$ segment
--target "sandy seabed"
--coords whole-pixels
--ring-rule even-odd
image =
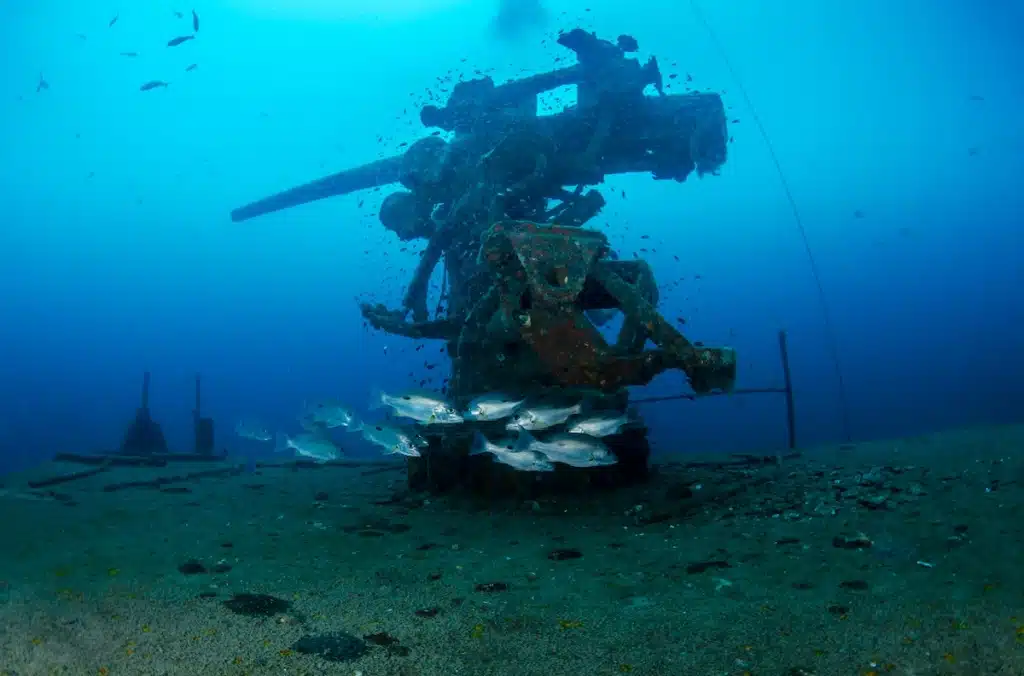
[[[777,466],[752,463],[733,457],[663,456],[649,485],[595,496],[486,503],[465,498],[405,494],[402,468],[261,468],[259,472],[104,492],[110,484],[186,473],[189,468],[112,469],[82,480],[34,491],[28,482],[82,468],[52,464],[0,479],[0,675],[154,675],[571,676],[859,676],[1024,675],[1024,427],[1002,427],[808,451]]]

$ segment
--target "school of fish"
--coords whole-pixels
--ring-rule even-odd
[[[462,411],[442,396],[429,392],[411,392],[397,395],[375,390],[369,402],[369,410],[388,410],[393,418],[408,419],[412,426],[361,420],[350,407],[335,399],[326,399],[307,404],[298,418],[302,431],[293,435],[282,432],[271,434],[269,427],[252,418],[240,421],[234,430],[239,437],[258,442],[275,441],[275,452],[287,452],[322,464],[344,457],[342,447],[331,437],[331,431],[338,429],[361,437],[386,455],[395,454],[419,458],[428,446],[426,439],[417,432],[417,426],[474,424],[504,421],[505,436],[491,440],[476,430],[469,455],[490,455],[494,461],[526,472],[550,472],[559,464],[580,468],[607,466],[617,463],[615,455],[601,439],[636,423],[629,413],[616,411],[589,412],[582,401],[571,404],[532,403],[525,397],[490,392],[473,398]]]

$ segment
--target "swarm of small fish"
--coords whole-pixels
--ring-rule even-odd
[[[522,471],[553,471],[555,463],[584,468],[615,464],[617,459],[600,438],[618,433],[634,421],[629,414],[616,411],[586,412],[584,404],[578,402],[570,405],[530,404],[526,398],[497,393],[488,393],[472,399],[464,410],[460,410],[443,397],[431,392],[412,392],[396,395],[378,391],[371,396],[369,410],[388,409],[393,417],[407,419],[420,426],[473,424],[505,421],[506,436],[492,441],[476,431],[470,455],[490,454],[495,461]],[[321,463],[339,459],[344,455],[342,448],[330,435],[335,428],[360,435],[384,454],[420,457],[429,444],[413,427],[360,420],[348,406],[333,398],[307,404],[299,419],[303,432],[293,436],[280,432],[274,435],[267,426],[255,420],[242,420],[236,427],[236,433],[244,438],[260,442],[275,440],[275,452],[287,452]]]
[[[336,399],[325,399],[307,404],[299,419],[303,432],[293,435],[282,432],[272,434],[269,427],[254,419],[246,419],[239,422],[235,430],[240,437],[257,442],[275,441],[275,452],[288,453],[320,463],[330,462],[345,457],[341,446],[331,435],[332,430],[341,430],[353,433],[360,433],[365,440],[378,447],[386,454],[398,454],[415,457],[420,455],[420,449],[425,448],[427,444],[423,437],[397,426],[387,424],[363,423],[350,408]]]
[[[616,457],[600,438],[615,434],[634,422],[629,414],[616,411],[588,414],[582,402],[569,405],[529,404],[526,398],[497,393],[489,393],[474,398],[464,411],[460,411],[442,397],[429,393],[416,393],[397,396],[379,392],[371,397],[370,408],[390,408],[394,415],[410,419],[421,425],[451,425],[464,423],[506,421],[507,436],[493,441],[476,431],[470,455],[491,454],[496,461],[522,471],[553,471],[555,463],[577,467],[595,467],[616,464]],[[562,432],[548,433],[558,426],[565,426]],[[532,432],[545,432],[544,438],[535,437]]]

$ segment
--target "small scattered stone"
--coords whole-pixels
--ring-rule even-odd
[[[816,586],[812,583],[806,582],[796,582],[791,584],[791,588],[798,590],[809,590],[814,588]]]
[[[795,537],[788,537],[779,539],[775,541],[776,546],[782,546],[796,544],[800,543],[800,539]]]
[[[858,504],[868,509],[874,510],[887,509],[888,494],[876,494],[861,497],[857,500]]]
[[[639,525],[651,525],[664,522],[669,520],[673,517],[672,513],[660,511],[642,514],[636,517],[635,522]]]
[[[686,565],[686,571],[689,574],[697,574],[705,572],[710,569],[724,569],[733,567],[727,561],[721,560],[711,560],[707,561],[697,562]]]
[[[428,580],[433,581],[437,581],[441,579],[442,577],[442,573],[440,572],[432,572],[428,574]]]
[[[863,591],[868,590],[869,586],[865,580],[858,579],[854,580],[846,580],[841,582],[839,586],[844,589],[859,591]]]
[[[217,592],[213,591],[202,591],[198,596],[198,598],[203,599],[211,599],[217,597]]]
[[[377,632],[379,633],[369,634],[362,637],[369,643],[385,648],[389,653],[404,657],[410,654],[410,649],[401,645],[399,639],[385,632]]]
[[[208,572],[207,568],[198,560],[191,559],[182,563],[178,566],[178,570],[184,575],[191,575],[204,574]]]
[[[875,467],[866,472],[862,473],[860,476],[859,484],[862,486],[874,487],[883,485],[882,469],[878,467]]]
[[[268,617],[288,611],[291,606],[290,602],[267,594],[260,594],[240,593],[222,603],[233,613],[249,616],[257,616]]]
[[[224,573],[229,572],[232,568],[231,564],[223,563],[218,563],[213,567],[212,572],[215,573]]]
[[[849,610],[849,607],[844,605],[832,604],[827,607],[828,612],[834,615],[839,616],[848,614]]]
[[[416,610],[415,613],[416,616],[424,618],[432,618],[438,615],[441,610],[437,607],[433,607],[431,608]]]
[[[392,523],[384,518],[376,521],[347,526],[343,527],[343,531],[347,533],[355,533],[361,536],[368,537],[380,537],[386,534],[400,534],[408,531],[412,528],[408,524],[402,523]]]
[[[917,482],[912,482],[908,487],[907,491],[911,496],[918,497],[922,497],[928,494],[923,485]]]
[[[233,548],[233,543],[229,541],[227,541],[222,543],[219,545],[223,548],[227,548],[228,549]]]
[[[488,583],[480,583],[475,586],[475,590],[478,592],[491,593],[508,591],[509,585],[503,582],[490,582]]]
[[[326,502],[329,498],[328,493],[322,491],[316,493],[314,497],[314,501],[319,502]]]
[[[331,633],[333,634],[315,635],[308,635],[301,638],[292,646],[292,650],[301,654],[314,655],[331,662],[348,662],[357,660],[368,652],[368,648],[365,642],[354,635],[344,632]]]
[[[578,559],[584,555],[577,549],[573,549],[557,549],[549,552],[547,558],[554,561],[561,561],[565,560]]]
[[[420,545],[416,547],[416,551],[427,551],[435,548],[439,546],[438,544],[429,542]]]
[[[844,549],[865,549],[873,546],[873,542],[863,533],[855,534],[842,534],[834,537],[832,543],[834,547]]]

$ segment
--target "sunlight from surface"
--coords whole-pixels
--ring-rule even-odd
[[[480,0],[407,0],[292,0],[285,2],[273,0],[224,0],[223,5],[239,12],[260,16],[310,20],[324,20],[404,22],[411,21],[439,12],[480,4]]]

